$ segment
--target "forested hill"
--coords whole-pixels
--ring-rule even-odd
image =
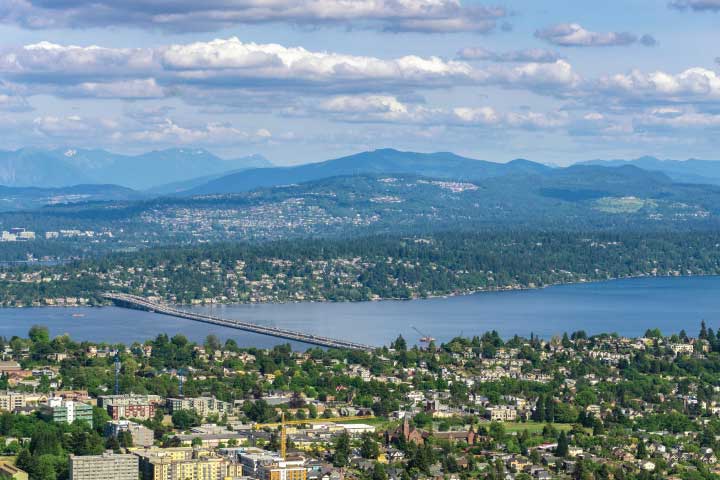
[[[261,168],[235,173],[218,178],[184,192],[185,196],[247,192],[258,188],[301,183],[339,176],[391,174],[400,174],[457,180],[481,180],[514,174],[536,174],[551,171],[550,167],[537,163],[520,159],[505,163],[500,163],[471,159],[448,152],[427,153],[405,152],[393,149],[380,149],[322,162],[282,168]]]
[[[720,247],[714,233],[636,235],[632,234],[564,233],[480,233],[446,232],[423,236],[373,236],[356,239],[283,241],[260,244],[239,243],[187,248],[159,248],[132,254],[117,254],[101,259],[53,267],[34,268],[26,267],[6,270],[0,278],[0,298],[5,306],[54,304],[59,297],[88,298],[90,303],[98,301],[102,291],[116,290],[183,303],[214,302],[350,301],[386,298],[411,298],[489,290],[531,288],[561,283],[603,280],[633,276],[720,274]]]

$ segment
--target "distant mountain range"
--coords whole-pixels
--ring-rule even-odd
[[[703,183],[720,185],[720,161],[714,160],[700,160],[696,159],[682,160],[663,160],[649,156],[646,156],[631,160],[595,160],[579,163],[585,165],[613,166],[632,165],[647,170],[663,172],[675,181],[679,182],[694,183]]]
[[[560,230],[615,231],[716,229],[720,227],[720,186],[675,182],[664,173],[644,170],[631,165],[615,167],[576,165],[564,168],[548,168],[520,160],[500,168],[481,162],[489,170],[466,171],[463,179],[448,178],[448,170],[441,178],[405,173],[362,173],[331,176],[305,182],[257,188],[251,191],[192,196],[167,196],[139,201],[117,201],[54,206],[31,212],[4,214],[0,219],[1,224],[26,226],[37,230],[66,228],[123,230],[142,246],[150,238],[159,244],[240,239],[274,239],[304,236],[355,235],[373,233],[412,233],[442,230],[555,229]],[[427,158],[430,165],[438,157],[410,155],[417,168],[425,165],[417,158]],[[458,163],[475,161],[455,158]]]
[[[634,160],[596,160],[562,168],[549,166],[522,159],[501,163],[471,159],[447,152],[421,153],[384,149],[365,152],[322,162],[289,167],[268,167],[269,162],[258,156],[226,161],[204,150],[173,149],[132,156],[117,155],[101,150],[64,150],[44,151],[25,149],[14,152],[0,152],[0,182],[15,187],[0,187],[0,211],[34,209],[46,205],[110,201],[107,212],[122,215],[117,209],[119,203],[135,212],[152,205],[158,206],[175,204],[192,205],[204,202],[200,197],[218,197],[220,202],[251,204],[275,201],[292,191],[301,196],[333,179],[334,195],[345,199],[348,208],[362,197],[354,189],[368,188],[365,180],[353,182],[352,178],[407,177],[473,183],[479,190],[471,195],[482,205],[496,205],[494,212],[476,211],[473,218],[487,222],[491,217],[502,223],[509,221],[500,214],[511,212],[521,220],[529,211],[536,215],[573,214],[579,223],[613,211],[636,214],[652,212],[656,219],[674,210],[662,207],[669,200],[697,207],[694,211],[715,213],[720,204],[718,196],[720,181],[720,162],[695,160],[675,161],[645,157]],[[411,195],[402,207],[420,203],[425,207],[453,209],[458,203],[445,204],[438,198],[416,198]],[[382,196],[384,190],[373,187],[375,195]],[[382,203],[378,200],[366,207],[370,209]],[[537,223],[533,218],[525,218],[528,224]],[[83,183],[69,188],[64,184]],[[26,187],[27,183],[44,187]]]
[[[114,184],[138,190],[143,190],[168,184],[190,180],[198,177],[225,173],[244,169],[271,166],[270,162],[259,154],[237,159],[224,160],[203,149],[174,149],[155,151],[133,156],[116,154],[102,150],[82,150],[70,148],[51,150],[43,150],[27,148],[14,151],[0,151],[0,185],[15,187],[57,188],[81,184]]]
[[[405,152],[392,149],[380,149],[322,162],[290,167],[262,168],[243,171],[219,177],[183,192],[186,196],[245,192],[259,188],[295,184],[337,176],[380,174],[410,174],[435,178],[462,180],[480,180],[514,174],[536,174],[548,171],[552,168],[542,164],[520,159],[505,163],[499,163],[472,159],[445,152],[427,154],[423,153]]]

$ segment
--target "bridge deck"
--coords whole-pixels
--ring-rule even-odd
[[[252,323],[184,311],[168,305],[150,301],[140,296],[118,293],[107,293],[102,296],[120,306],[128,306],[144,310],[196,321],[218,325],[270,336],[331,348],[341,348],[357,350],[372,351],[375,347],[358,343],[279,328],[256,325]]]

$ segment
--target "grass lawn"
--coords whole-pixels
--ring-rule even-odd
[[[372,425],[377,427],[386,425],[392,422],[386,418],[380,417],[372,417],[372,418],[344,421],[340,420],[336,420],[336,423],[357,424],[365,424]]]
[[[537,433],[541,433],[544,427],[548,423],[530,422],[525,423],[517,422],[504,422],[503,425],[505,427],[505,431],[509,433],[516,432],[520,432],[526,429],[530,434]],[[572,424],[553,423],[553,427],[559,431],[568,431],[572,428]]]

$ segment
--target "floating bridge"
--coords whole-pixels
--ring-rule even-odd
[[[143,297],[120,293],[104,293],[103,298],[111,301],[117,306],[142,310],[186,319],[255,333],[325,347],[369,351],[373,351],[375,347],[358,343],[274,327],[263,326],[248,322],[191,312],[186,311],[167,304],[151,301]]]

